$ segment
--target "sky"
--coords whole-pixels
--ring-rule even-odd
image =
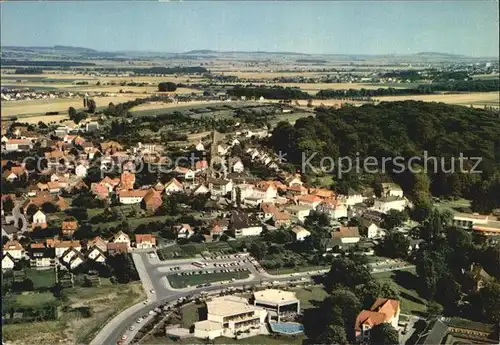
[[[473,56],[499,56],[499,24],[498,1],[409,1],[363,1],[292,1],[267,2],[259,1],[194,1],[172,2],[134,1],[72,1],[36,2],[8,1],[1,3],[1,45],[42,46],[63,45],[84,47],[105,51],[144,51],[177,53],[198,49],[210,49],[224,51],[256,51],[297,52],[315,54],[408,54],[420,52],[440,52]]]

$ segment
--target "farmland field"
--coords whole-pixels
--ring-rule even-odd
[[[478,92],[476,93],[452,94],[426,95],[418,95],[396,96],[386,96],[374,97],[379,101],[394,101],[413,100],[429,102],[441,102],[450,104],[465,105],[485,105],[498,107],[500,103],[500,94],[497,92]]]

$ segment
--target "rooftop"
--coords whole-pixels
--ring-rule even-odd
[[[215,298],[210,301],[206,302],[207,306],[208,313],[210,314],[222,316],[228,316],[245,313],[261,309],[252,305],[250,305],[246,299],[242,297],[232,296],[225,296],[221,297]]]
[[[265,302],[269,303],[276,304],[284,302],[293,302],[298,300],[294,292],[275,289],[266,289],[266,290],[255,292],[253,294],[255,299],[261,302]]]

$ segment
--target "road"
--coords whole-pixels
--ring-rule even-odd
[[[131,340],[141,326],[147,323],[146,320],[139,324],[135,321],[140,317],[145,317],[151,310],[182,298],[205,292],[211,292],[231,287],[257,286],[267,283],[285,283],[300,279],[309,280],[312,275],[324,273],[326,271],[300,272],[276,276],[269,274],[263,270],[259,271],[255,266],[256,262],[248,256],[242,256],[236,257],[232,255],[221,258],[202,260],[196,259],[207,263],[207,267],[201,270],[215,269],[214,264],[226,264],[238,261],[245,261],[237,267],[249,269],[250,273],[250,278],[229,283],[214,283],[210,286],[205,286],[200,288],[192,287],[181,289],[173,289],[168,283],[166,275],[174,273],[200,269],[191,264],[195,259],[187,259],[160,261],[155,254],[154,258],[148,254],[152,251],[135,251],[132,256],[148,298],[147,302],[135,305],[122,312],[113,319],[99,332],[90,345],[115,345],[124,333],[128,335],[128,339],[124,344]],[[399,264],[395,261],[388,261],[378,265],[372,264],[372,269],[375,273],[406,269],[413,266]],[[136,329],[132,332],[127,329],[133,324]],[[170,271],[174,266],[182,269],[175,271]],[[155,292],[151,293],[152,288]]]

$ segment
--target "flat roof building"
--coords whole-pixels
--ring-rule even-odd
[[[275,289],[267,289],[253,293],[253,301],[254,305],[266,309],[269,313],[270,317],[276,317],[279,322],[282,317],[291,316],[300,313],[300,302],[297,298],[294,292],[286,291]]]

